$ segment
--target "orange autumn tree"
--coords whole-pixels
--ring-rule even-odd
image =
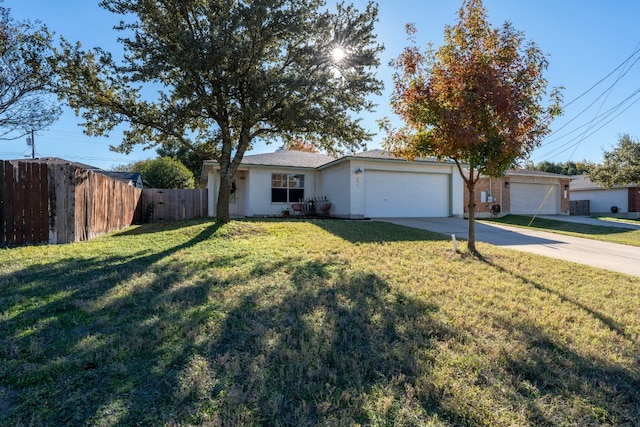
[[[394,91],[391,98],[392,110],[405,122],[401,129],[394,129],[388,119],[381,121],[381,127],[387,131],[386,147],[396,155],[411,159],[420,156],[430,156],[455,162],[469,193],[468,250],[475,253],[474,187],[481,175],[499,177],[519,159],[525,158],[548,132],[553,117],[560,113],[560,96],[556,88],[552,91],[549,106],[543,106],[547,83],[542,74],[548,64],[545,56],[533,42],[525,41],[523,33],[514,30],[509,22],[496,29],[490,27],[481,0],[465,0],[459,12],[459,19],[455,25],[445,27],[443,45],[436,51],[429,46],[423,50],[417,48],[415,39],[416,29],[411,23],[406,27],[411,45],[394,61]]]
[[[285,141],[282,148],[286,150],[300,151],[304,152],[315,153],[320,153],[320,152],[314,143],[310,142],[306,142],[303,138],[296,138],[294,139],[289,139]]]

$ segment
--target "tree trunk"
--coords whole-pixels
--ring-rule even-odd
[[[230,221],[229,203],[231,191],[231,188],[235,171],[232,172],[230,167],[225,168],[221,168],[220,184],[219,188],[218,197],[216,204],[216,218],[217,222],[226,223]]]
[[[232,185],[236,172],[247,148],[252,141],[247,128],[242,129],[235,154],[232,157],[232,150],[233,144],[231,140],[231,133],[228,127],[228,121],[225,119],[226,126],[221,125],[223,136],[223,145],[222,152],[216,160],[220,166],[220,184],[216,206],[216,218],[217,222],[226,223],[230,221],[229,203]]]
[[[226,223],[230,221],[229,203],[230,195],[230,185],[225,185],[224,183],[225,181],[221,179],[220,184],[216,206],[216,221],[222,223]]]
[[[468,214],[468,232],[467,245],[469,252],[476,254],[477,252],[475,245],[475,181],[471,178],[467,183],[467,188],[469,193]]]

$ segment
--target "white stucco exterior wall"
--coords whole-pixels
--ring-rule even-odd
[[[570,193],[570,200],[572,201],[589,200],[589,208],[591,213],[611,213],[611,206],[617,206],[619,210],[618,213],[628,213],[628,208],[629,192],[628,188],[623,188],[615,189],[601,189],[579,190],[572,189]]]
[[[333,215],[349,218],[352,204],[351,199],[351,189],[353,184],[348,183],[355,178],[351,174],[349,162],[342,162],[322,170],[318,182],[318,190],[321,195],[327,197],[332,204],[331,213]]]
[[[253,167],[248,171],[246,195],[244,207],[240,214],[246,216],[274,216],[281,215],[283,209],[290,208],[291,203],[297,203],[297,199],[288,203],[272,203],[271,198],[271,179],[272,173],[276,173],[297,174],[304,175],[304,198],[325,196],[317,193],[316,188],[317,182],[317,172],[311,169],[295,168],[281,168],[275,167],[271,168]]]

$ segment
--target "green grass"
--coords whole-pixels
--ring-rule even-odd
[[[568,222],[536,217],[531,223],[532,217],[528,216],[514,215],[507,215],[500,218],[486,219],[481,221],[487,221],[546,231],[562,234],[614,243],[636,246],[640,246],[640,230],[616,227],[612,226],[601,226]]]
[[[633,224],[636,225],[640,224],[640,218],[635,219],[629,218],[623,218],[604,216],[595,216],[594,218],[600,219],[602,220],[616,222]]]
[[[636,425],[640,408],[640,290],[636,278],[478,243],[482,258],[455,252],[443,236],[385,223],[361,221],[263,221],[237,221],[221,226],[206,221],[142,226],[82,244],[0,249],[0,425],[97,425],[102,426],[157,425],[391,425],[395,426]]]

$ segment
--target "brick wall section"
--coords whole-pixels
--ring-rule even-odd
[[[498,215],[491,209],[495,205],[500,205],[500,215],[511,212],[510,199],[510,177],[506,176],[502,178],[482,178],[476,183],[475,190],[475,209],[476,215],[480,217],[493,216]],[[570,209],[569,185],[570,183],[570,178],[561,178],[559,191],[561,200],[560,211],[563,214],[570,214]],[[464,213],[468,212],[468,207],[469,195],[465,185],[464,200]],[[483,203],[481,200],[481,195],[483,191],[487,193],[487,197],[491,196],[495,198],[493,202],[488,201]],[[638,199],[638,207],[640,207],[640,195],[636,192]],[[565,188],[567,192],[565,198]]]
[[[501,206],[501,213],[504,212],[510,212],[511,209],[510,204],[510,178],[508,177],[504,177],[503,180],[503,193],[502,200],[503,206]]]
[[[487,216],[496,215],[492,208],[495,205],[500,205],[500,214],[510,211],[510,188],[504,184],[509,182],[509,176],[502,178],[482,178],[475,184],[475,211],[478,216]],[[465,184],[464,199],[464,213],[468,212],[469,195]],[[482,192],[486,192],[488,197],[493,197],[495,201],[482,203],[481,196]]]
[[[640,187],[632,187],[628,189],[628,212],[640,212]]]

